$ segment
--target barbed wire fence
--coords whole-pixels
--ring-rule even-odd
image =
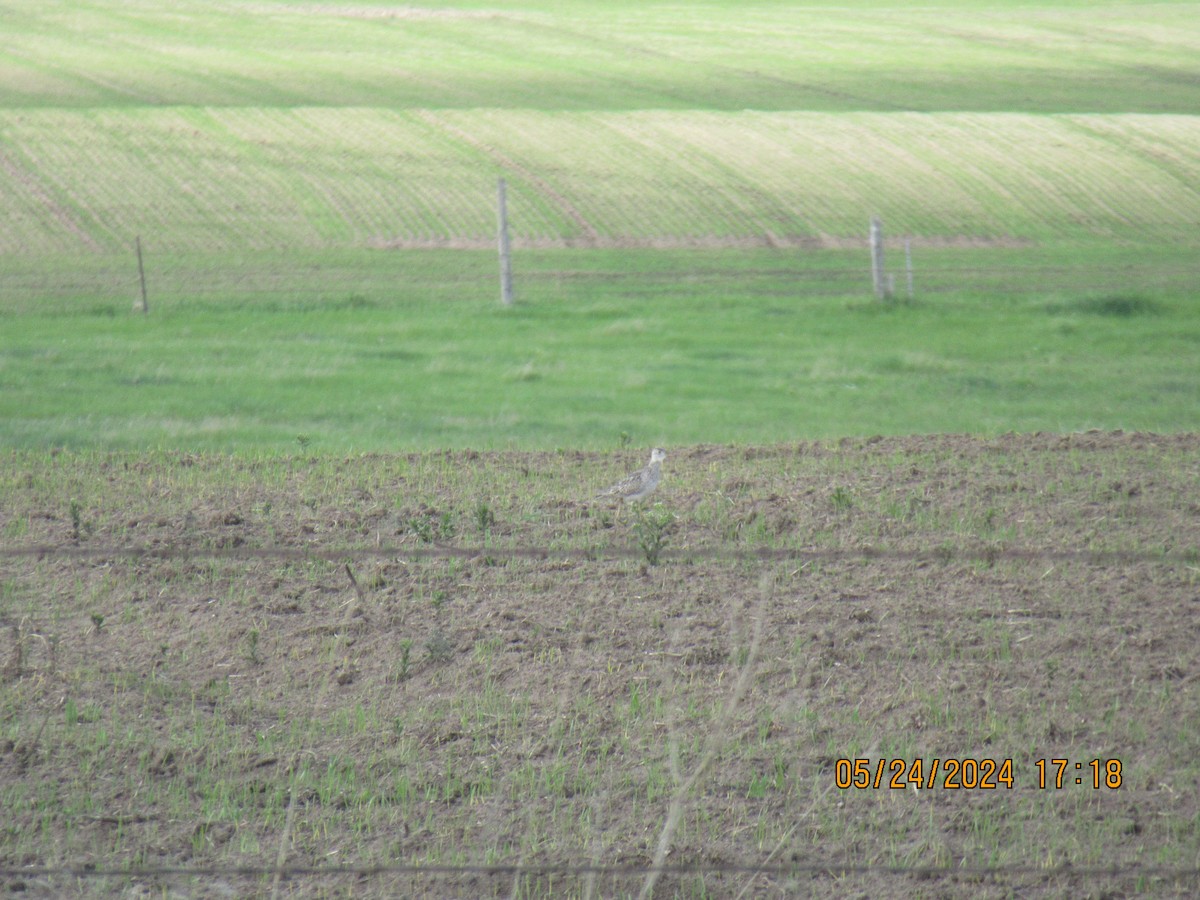
[[[527,864],[466,865],[431,864],[344,865],[228,866],[162,866],[110,868],[96,866],[26,867],[0,867],[0,878],[32,878],[69,877],[83,879],[126,878],[239,877],[243,878],[352,876],[373,877],[384,875],[437,876],[469,875],[506,876],[562,875],[566,876],[637,877],[655,874],[682,875],[762,875],[781,877],[800,875],[835,877],[851,875],[892,875],[932,879],[954,876],[991,877],[999,875],[1074,879],[1140,877],[1185,881],[1200,880],[1200,867],[1175,867],[1146,863],[1100,866],[1007,864],[992,866],[905,866],[852,864],[813,860],[779,864],[693,862],[661,865]]]
[[[978,247],[915,246],[907,239],[888,239],[873,259],[866,241],[860,250],[819,250],[790,247],[770,248],[756,266],[727,268],[692,257],[655,269],[631,271],[601,267],[572,267],[571,257],[556,258],[554,249],[513,246],[506,281],[510,298],[514,278],[526,303],[568,281],[619,284],[622,294],[662,290],[685,279],[736,280],[740,296],[779,295],[781,284],[789,285],[796,299],[856,296],[886,300],[908,300],[958,294],[1077,296],[1188,290],[1196,283],[1197,267],[1153,259],[1068,265],[1039,261],[982,263]],[[324,260],[311,266],[296,266],[294,250],[257,253],[250,261],[232,258],[218,266],[167,250],[159,250],[139,237],[127,256],[106,255],[71,267],[46,267],[35,260],[11,260],[4,284],[6,302],[14,309],[36,310],[63,303],[115,303],[114,309],[142,313],[191,305],[262,301],[285,309],[308,304],[375,303],[427,292],[432,283],[402,252],[378,250],[369,272],[347,261]],[[440,267],[434,290],[455,289],[457,296],[491,300],[496,279],[491,253],[458,267],[456,274]]]
[[[608,559],[642,558],[645,552],[637,547],[613,545],[588,549],[561,548],[552,546],[458,546],[435,542],[429,545],[403,544],[330,548],[315,547],[203,545],[36,545],[0,547],[0,559],[42,558],[89,559],[136,559],[309,560],[335,563],[357,558],[457,559],[563,559],[593,562]],[[1104,550],[1002,546],[954,546],[948,544],[920,550],[869,545],[853,547],[803,549],[763,548],[739,550],[708,547],[663,550],[658,558],[665,562],[687,560],[833,562],[887,560],[945,562],[964,561],[992,562],[1000,560],[1025,561],[1076,562],[1101,566],[1138,563],[1175,564],[1200,567],[1200,549]]]

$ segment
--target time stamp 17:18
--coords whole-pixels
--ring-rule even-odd
[[[934,758],[927,760],[840,758],[835,763],[835,786],[840,789],[903,789],[914,787],[919,789],[940,788],[948,790],[982,790],[1013,789],[1017,782],[1012,759],[970,758]],[[1096,790],[1104,789],[1117,790],[1123,784],[1123,765],[1120,759],[1094,759],[1078,762],[1062,758],[1045,758],[1034,761],[1034,785],[1041,790],[1052,789],[1059,790],[1069,786],[1086,786]]]

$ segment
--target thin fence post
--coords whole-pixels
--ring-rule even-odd
[[[869,234],[870,242],[873,288],[877,299],[882,300],[888,299],[890,294],[884,268],[883,227],[879,217],[872,217],[870,221],[870,230]]]
[[[134,311],[139,311],[144,314],[148,314],[148,303],[142,251],[140,240],[140,235],[135,236],[135,245],[138,268],[140,291],[140,300],[134,302]]]
[[[506,201],[506,182],[502,176],[498,181],[497,189],[498,199],[498,237],[500,264],[501,292],[501,301],[504,306],[513,306],[513,293],[510,246],[508,228]]]
[[[911,250],[911,239],[905,238],[905,254],[907,285],[907,296],[911,302],[914,298],[913,268]]]

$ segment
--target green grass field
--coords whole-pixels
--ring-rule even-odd
[[[146,318],[110,301],[62,302],[55,314],[26,312],[6,319],[6,390],[0,402],[9,445],[123,447],[170,446],[230,450],[246,447],[341,452],[404,447],[615,447],[623,434],[640,445],[772,441],[873,433],[1055,431],[1113,428],[1170,431],[1197,427],[1196,372],[1179,365],[1200,347],[1200,316],[1181,290],[1075,296],[1068,290],[1009,294],[945,293],[884,309],[860,289],[855,297],[821,296],[813,281],[844,278],[801,266],[785,270],[773,251],[738,252],[735,266],[700,251],[540,251],[522,257],[519,306],[507,311],[494,301],[493,253],[442,251],[381,259],[386,268],[337,268],[320,297],[273,292],[231,301],[220,294],[163,300]],[[412,283],[398,300],[389,281]],[[451,266],[459,277],[438,283]]]

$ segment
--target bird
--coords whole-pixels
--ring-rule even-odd
[[[595,495],[596,499],[612,497],[617,497],[627,502],[633,502],[643,499],[653,492],[660,484],[662,475],[661,466],[667,455],[662,448],[654,448],[651,452],[649,464],[644,468],[627,476],[605,490]]]

